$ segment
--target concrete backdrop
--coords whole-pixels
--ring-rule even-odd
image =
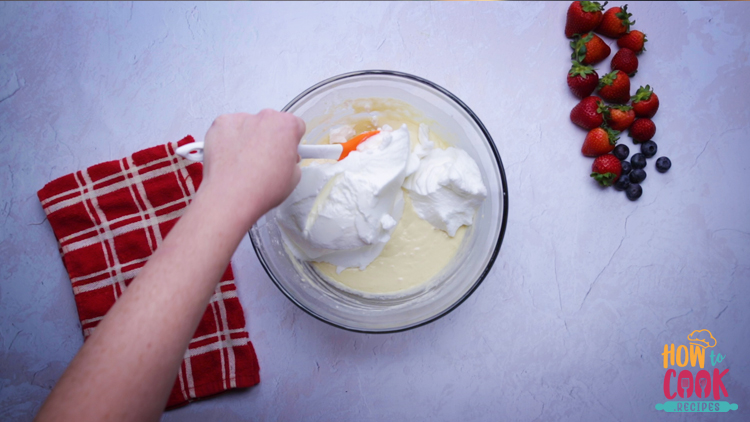
[[[507,170],[510,204],[507,233],[497,262],[482,286],[459,309],[435,323],[404,333],[381,335],[354,334],[321,323],[298,309],[273,286],[245,238],[233,258],[248,329],[260,359],[262,383],[247,390],[224,394],[165,414],[162,420],[359,420],[624,420],[750,420],[750,206],[749,181],[750,6],[740,3],[631,3],[636,26],[650,38],[631,89],[649,83],[662,100],[655,120],[660,154],[672,158],[673,170],[661,176],[650,161],[642,199],[630,203],[621,192],[599,189],[588,176],[591,162],[579,153],[585,132],[571,124],[567,115],[576,102],[565,85],[570,49],[563,33],[567,3],[95,3],[0,3],[0,420],[29,421],[82,343],[72,292],[51,230],[35,194],[47,181],[84,167],[191,134],[201,138],[213,119],[221,113],[283,107],[293,96],[322,79],[352,70],[382,68],[414,73],[446,87],[472,107],[492,133]],[[713,350],[727,357],[717,368],[730,369],[723,381],[738,412],[710,415],[666,415],[653,409],[663,398],[663,344],[687,344],[686,335],[700,328],[710,329],[719,342]],[[609,60],[598,66],[601,75],[609,70]],[[627,135],[621,140],[635,150]]]

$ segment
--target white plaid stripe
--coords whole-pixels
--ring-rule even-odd
[[[229,338],[226,342],[216,342],[196,348],[188,349],[185,358],[197,356],[211,351],[215,351],[228,346],[231,347],[238,347],[243,346],[248,344],[248,338],[243,338],[233,339]]]
[[[230,382],[230,387],[232,388],[236,387],[235,378],[236,365],[234,352],[231,347],[226,347],[229,370],[228,368],[228,378]],[[222,332],[226,332],[229,326],[227,314],[225,305],[223,300],[217,300],[216,303],[218,306],[223,328]],[[237,296],[236,291],[233,291],[235,297]],[[227,341],[231,338],[227,335]],[[223,358],[223,352],[222,354],[222,360]],[[217,286],[217,290],[219,289]]]
[[[186,352],[183,358],[185,364],[185,375],[187,382],[187,387],[188,387],[187,391],[190,398],[195,398],[196,396],[195,388],[194,379],[192,372],[192,367],[191,356]]]
[[[81,325],[86,325],[95,322],[101,321],[104,317],[102,316],[94,318],[93,318],[81,321]]]
[[[170,202],[160,206],[153,208],[154,213],[177,205],[183,203],[187,204],[193,197],[187,197]],[[63,244],[73,239],[90,233],[95,231],[95,228],[90,228],[67,236],[60,239],[60,244]],[[138,221],[128,225],[120,227],[114,230],[121,230],[125,227],[129,228],[122,232],[123,233],[143,227],[139,225],[142,222]],[[123,221],[134,218],[134,215],[126,215],[109,221],[110,226],[113,226]],[[88,246],[91,244],[84,244],[81,246],[74,247],[70,250],[80,249],[78,248]],[[177,216],[179,216],[185,211],[181,209],[177,211]],[[63,247],[71,248],[71,245],[67,245]],[[89,238],[81,241],[89,240]]]
[[[102,248],[106,264],[111,271],[113,269],[109,259],[110,255],[105,245],[105,241],[112,252],[111,257],[115,267],[117,267],[118,262],[114,244],[106,217],[98,206],[98,202],[96,196],[92,190],[87,188],[93,184],[88,174],[88,170],[78,172],[84,181],[84,187],[79,184],[80,198],[87,205],[86,199],[93,209],[96,214],[96,219],[91,213],[88,206],[84,206],[92,222],[94,222],[98,219],[100,223],[94,225],[98,233],[101,229],[104,233],[99,233],[98,237],[102,244]],[[122,281],[118,279],[120,272],[115,268],[115,273],[113,287],[113,293],[115,298],[119,297],[115,283]],[[125,287],[123,283],[122,288]]]
[[[187,187],[188,191],[186,193],[184,185],[178,181],[183,196],[188,197],[192,197],[195,193],[195,188],[184,164],[184,160],[180,165],[176,165],[175,161],[171,159],[170,163],[174,173],[177,174],[179,173],[186,182]],[[173,155],[172,146],[170,143],[167,147],[166,145],[168,155]]]
[[[180,389],[184,400],[188,400],[190,398],[189,397],[186,390],[185,389],[185,377],[183,374],[182,364],[178,373],[178,378],[180,386]],[[186,364],[187,366],[187,361],[183,360]]]
[[[226,329],[226,324],[223,328],[219,326],[219,318],[217,314],[216,308],[217,306],[215,301],[211,301],[210,306],[213,313],[214,320],[217,333],[223,333],[223,330]],[[227,378],[225,360],[224,353],[220,350],[219,356],[220,354],[221,369],[223,388],[226,388],[226,384]],[[217,343],[221,344],[221,336],[219,336]]]
[[[74,193],[76,189],[71,190],[60,193],[41,201],[42,206],[46,208],[48,214],[69,206],[74,205],[80,202],[80,197],[70,198],[52,206],[47,207],[46,204],[68,195]],[[133,183],[127,178],[121,182],[99,188],[95,190],[97,195],[103,195],[125,187],[129,183]],[[165,167],[149,171],[151,172],[147,173],[151,177],[144,177],[143,180],[145,180],[167,174],[173,171]],[[168,157],[148,162],[146,166],[138,167],[142,168],[155,166],[173,159],[173,155]],[[102,184],[123,176],[123,173],[117,173],[98,180],[95,184]],[[184,161],[179,164],[183,167],[187,164]]]
[[[199,342],[213,337],[217,337],[221,334],[227,335],[228,339],[231,334],[241,333],[245,331],[244,329],[234,329],[230,330],[226,330],[220,333],[213,333],[191,339],[191,344]]]
[[[157,245],[153,244],[149,231],[153,232],[157,244],[161,243],[162,239],[160,231],[156,229],[149,219],[157,217],[156,216],[153,207],[147,197],[138,169],[135,165],[131,157],[127,157],[124,161],[128,167],[126,171],[121,161],[121,169],[129,175],[128,179],[132,179],[134,183],[129,184],[128,187],[134,202],[138,210],[138,216],[142,226],[146,233],[147,242],[149,246],[150,253],[154,252]],[[141,206],[140,202],[136,197],[136,191],[145,205],[145,211]],[[149,220],[145,217],[148,213]]]
[[[78,249],[93,245],[100,242],[101,238],[95,236],[70,244],[61,247],[64,254]],[[115,237],[137,229],[145,228],[142,221],[136,221],[134,222],[117,228],[110,231]],[[153,219],[153,224],[156,225],[178,218],[184,213],[184,209],[180,209],[170,213],[159,216]],[[98,226],[94,228],[98,231]],[[132,219],[132,216],[127,217]]]
[[[107,269],[94,273],[84,276],[76,277],[70,280],[72,283],[76,283],[100,276],[101,275],[109,273],[112,269],[108,268]],[[123,266],[137,265],[138,264],[145,263],[149,258],[143,258],[134,260],[124,263],[118,264],[120,271]]]

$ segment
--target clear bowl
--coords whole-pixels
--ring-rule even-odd
[[[285,248],[272,211],[258,221],[249,234],[259,260],[274,283],[292,302],[314,317],[335,326],[356,332],[379,333],[402,331],[426,324],[452,311],[473,293],[489,272],[499,251],[506,228],[508,205],[506,178],[501,160],[490,134],[472,110],[454,95],[438,85],[419,77],[399,72],[380,70],[370,70],[342,74],[316,84],[293,99],[283,110],[301,117],[308,125],[308,139],[312,132],[325,130],[343,119],[345,115],[330,112],[346,101],[363,98],[391,98],[406,102],[421,112],[430,125],[430,129],[455,146],[465,150],[477,163],[489,194],[476,214],[474,223],[467,231],[458,252],[449,265],[422,288],[405,295],[369,297],[342,290],[321,277],[312,265],[295,259]]]

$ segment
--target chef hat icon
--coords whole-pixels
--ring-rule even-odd
[[[688,339],[691,344],[702,347],[706,348],[710,348],[715,346],[717,342],[710,331],[705,329],[700,330],[695,330],[688,335]]]

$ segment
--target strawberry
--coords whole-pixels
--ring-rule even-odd
[[[629,135],[633,140],[634,143],[638,143],[647,141],[653,138],[656,131],[656,127],[652,120],[648,118],[639,118],[634,121],[631,125],[629,131]]]
[[[628,128],[632,124],[636,117],[635,113],[630,106],[624,105],[620,105],[618,106],[614,106],[608,107],[608,109],[605,113],[605,119],[610,128],[618,131],[622,131]]]
[[[611,154],[608,154],[597,157],[592,164],[592,173],[589,175],[603,186],[610,186],[619,179],[622,169],[620,160]]]
[[[573,64],[567,76],[567,83],[570,89],[575,96],[582,99],[592,94],[598,85],[599,77],[596,71],[592,67],[582,65],[576,61],[573,61]]]
[[[634,76],[637,71],[638,67],[638,59],[635,53],[631,50],[627,48],[621,48],[613,57],[611,61],[611,70],[620,70],[627,74],[630,77]]]
[[[574,1],[568,9],[565,30],[565,34],[567,38],[571,38],[576,34],[581,34],[589,32],[595,29],[600,24],[602,17],[603,6],[597,2],[587,1]],[[604,5],[608,3],[606,1]]]
[[[594,96],[590,96],[581,100],[571,111],[570,118],[573,123],[587,130],[595,128],[603,124],[603,113],[606,107],[603,103],[600,98]]]
[[[595,64],[605,59],[609,56],[611,49],[602,39],[592,32],[590,32],[582,36],[576,34],[570,44],[573,51],[570,57],[574,60],[576,60],[585,65]]]
[[[627,12],[627,4],[622,7],[613,7],[607,10],[603,15],[600,25],[597,27],[596,32],[611,38],[618,38],[629,31],[629,27],[636,22],[628,19],[633,15]]]
[[[648,84],[645,88],[640,86],[635,95],[631,97],[633,109],[634,109],[636,116],[650,118],[654,116],[659,107],[659,100],[656,94],[651,89],[649,85]]]
[[[610,152],[613,150],[618,139],[619,132],[607,127],[598,127],[589,131],[583,143],[581,151],[584,156],[591,157],[596,157]]]
[[[618,37],[617,43],[618,47],[623,48],[628,48],[637,54],[639,54],[645,50],[644,44],[647,42],[646,35],[640,31],[636,30],[632,30],[619,38]]]
[[[615,70],[601,78],[599,84],[599,95],[605,100],[609,102],[623,104],[627,103],[630,98],[630,79],[625,73],[619,70]]]

